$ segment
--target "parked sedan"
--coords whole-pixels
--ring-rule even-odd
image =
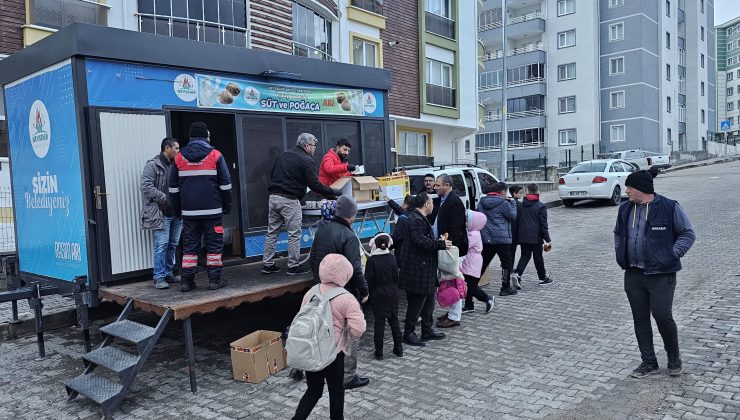
[[[635,171],[635,167],[629,163],[622,160],[609,159],[607,160],[594,160],[582,162],[572,168],[570,172],[559,179],[559,196],[566,207],[572,207],[576,201],[587,199],[607,200],[611,205],[618,205],[623,197],[626,197],[626,191],[625,182],[628,175]]]

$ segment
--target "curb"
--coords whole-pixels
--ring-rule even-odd
[[[682,166],[670,168],[661,171],[661,173],[670,173],[676,171],[695,168],[699,167],[731,162],[740,160],[740,156],[731,156],[733,157],[728,157],[717,159],[710,161],[706,161],[708,160],[694,162],[682,165]]]

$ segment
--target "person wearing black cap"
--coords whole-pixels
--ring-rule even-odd
[[[193,122],[189,129],[190,142],[175,156],[173,167],[170,172],[169,189],[169,201],[174,214],[183,216],[183,252],[181,286],[181,292],[187,292],[197,287],[194,280],[197,270],[198,255],[201,248],[201,237],[204,237],[207,253],[207,270],[209,281],[209,289],[215,290],[226,286],[227,281],[221,278],[224,229],[222,225],[222,216],[229,213],[232,207],[231,182],[228,166],[222,154],[210,145],[210,134],[206,124],[202,122]]]
[[[655,193],[652,174],[644,170],[629,174],[625,182],[629,200],[620,205],[614,232],[614,240],[617,262],[624,271],[624,288],[630,304],[642,363],[630,375],[639,378],[658,372],[658,364],[653,344],[653,334],[650,317],[655,318],[667,355],[669,376],[679,376],[682,372],[682,364],[679,351],[677,326],[672,316],[672,306],[676,283],[676,273],[682,269],[680,259],[688,252],[695,240],[695,234],[686,213],[678,203]]]

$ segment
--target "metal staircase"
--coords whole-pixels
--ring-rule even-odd
[[[136,376],[143,366],[172,316],[172,312],[169,308],[160,319],[155,328],[131,321],[127,319],[133,309],[134,301],[130,299],[116,321],[99,329],[104,337],[100,347],[82,356],[85,366],[84,373],[64,383],[68,396],[68,401],[74,400],[79,394],[87,397],[101,406],[105,417],[110,418],[112,413],[124,398]],[[138,354],[133,354],[112,345],[115,340],[121,341],[135,345]],[[99,375],[93,372],[98,366],[116,374],[107,376]]]

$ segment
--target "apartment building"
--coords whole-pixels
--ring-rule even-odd
[[[389,93],[389,107],[396,147],[392,150],[397,165],[455,162],[474,159],[472,142],[478,126],[477,75],[476,11],[463,0],[415,0],[386,2],[380,0],[21,0],[7,0],[20,10],[12,27],[15,36],[10,38],[19,47],[31,44],[72,22],[82,22],[233,46],[390,69],[393,73],[393,87]]]
[[[720,126],[721,121],[729,121],[731,125],[729,135],[735,137],[739,134],[740,126],[740,16],[716,27],[715,31],[717,39],[717,77],[717,120],[716,131],[722,135],[723,131]]]
[[[22,27],[25,22],[25,7],[24,0],[5,0],[0,9],[0,60],[15,52],[23,48],[23,34]],[[4,105],[3,91],[0,88],[0,156],[8,157],[7,135],[8,136]]]
[[[561,163],[568,157],[574,162],[603,152],[637,148],[665,153],[680,150],[706,150],[706,139],[714,135],[715,97],[713,7],[711,2],[674,0],[639,2],[620,0],[567,0],[547,1],[507,0],[504,13],[500,0],[484,0],[479,15],[479,37],[484,47],[483,55],[484,67],[480,74],[479,99],[484,108],[484,127],[476,136],[477,157],[493,167],[500,165],[502,137],[504,61],[506,61],[507,160],[514,159],[526,167],[528,162],[541,165],[541,157],[547,155],[549,164]],[[507,21],[505,41],[503,21]]]

